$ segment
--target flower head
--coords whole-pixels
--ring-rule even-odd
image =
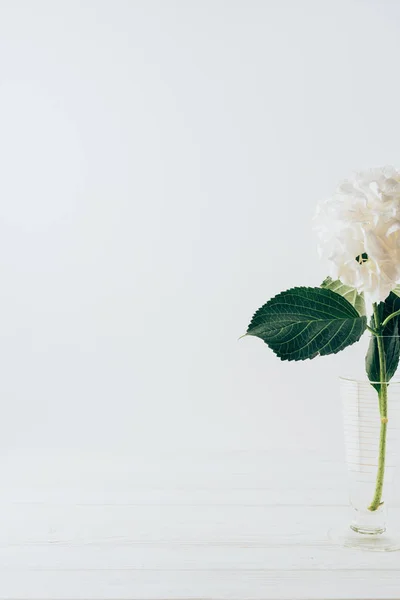
[[[369,303],[384,301],[400,279],[400,172],[392,167],[383,167],[359,172],[341,183],[332,197],[319,204],[314,220],[319,242],[319,254],[331,262],[331,276],[356,289],[360,292],[364,292]]]

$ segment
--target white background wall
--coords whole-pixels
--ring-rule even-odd
[[[327,271],[317,258],[311,220],[317,200],[331,193],[338,181],[354,169],[390,163],[400,165],[399,3],[379,0],[292,1],[4,0],[0,1],[0,447],[3,455],[37,451],[50,453],[89,452],[134,454],[147,451],[234,450],[311,449],[323,454],[341,453],[341,418],[336,379],[341,359],[336,357],[295,364],[280,363],[259,339],[238,340],[255,309],[276,293],[294,285],[318,285]]]

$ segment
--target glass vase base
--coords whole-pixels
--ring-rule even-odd
[[[386,531],[382,533],[360,533],[355,531],[349,526],[345,527],[329,530],[328,535],[330,540],[336,545],[349,548],[367,551],[380,552],[389,552],[400,551],[400,532],[393,534],[388,534]]]

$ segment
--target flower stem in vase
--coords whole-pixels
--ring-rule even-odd
[[[379,333],[377,340],[379,359],[380,385],[378,394],[381,423],[380,429],[379,448],[378,465],[375,490],[374,497],[368,509],[371,511],[376,511],[382,503],[382,496],[385,471],[386,441],[388,417],[387,406],[387,392],[388,386],[387,381],[385,352],[384,345],[384,340],[381,334],[382,330],[382,326],[379,322],[379,312],[376,304],[374,304],[374,314],[375,328]]]

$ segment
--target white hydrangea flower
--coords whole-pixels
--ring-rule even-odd
[[[384,301],[400,279],[400,172],[393,167],[383,167],[355,173],[352,177],[342,182],[333,196],[318,205],[317,213],[314,219],[315,227],[319,240],[319,254],[331,262],[331,276],[365,294],[368,303]]]

